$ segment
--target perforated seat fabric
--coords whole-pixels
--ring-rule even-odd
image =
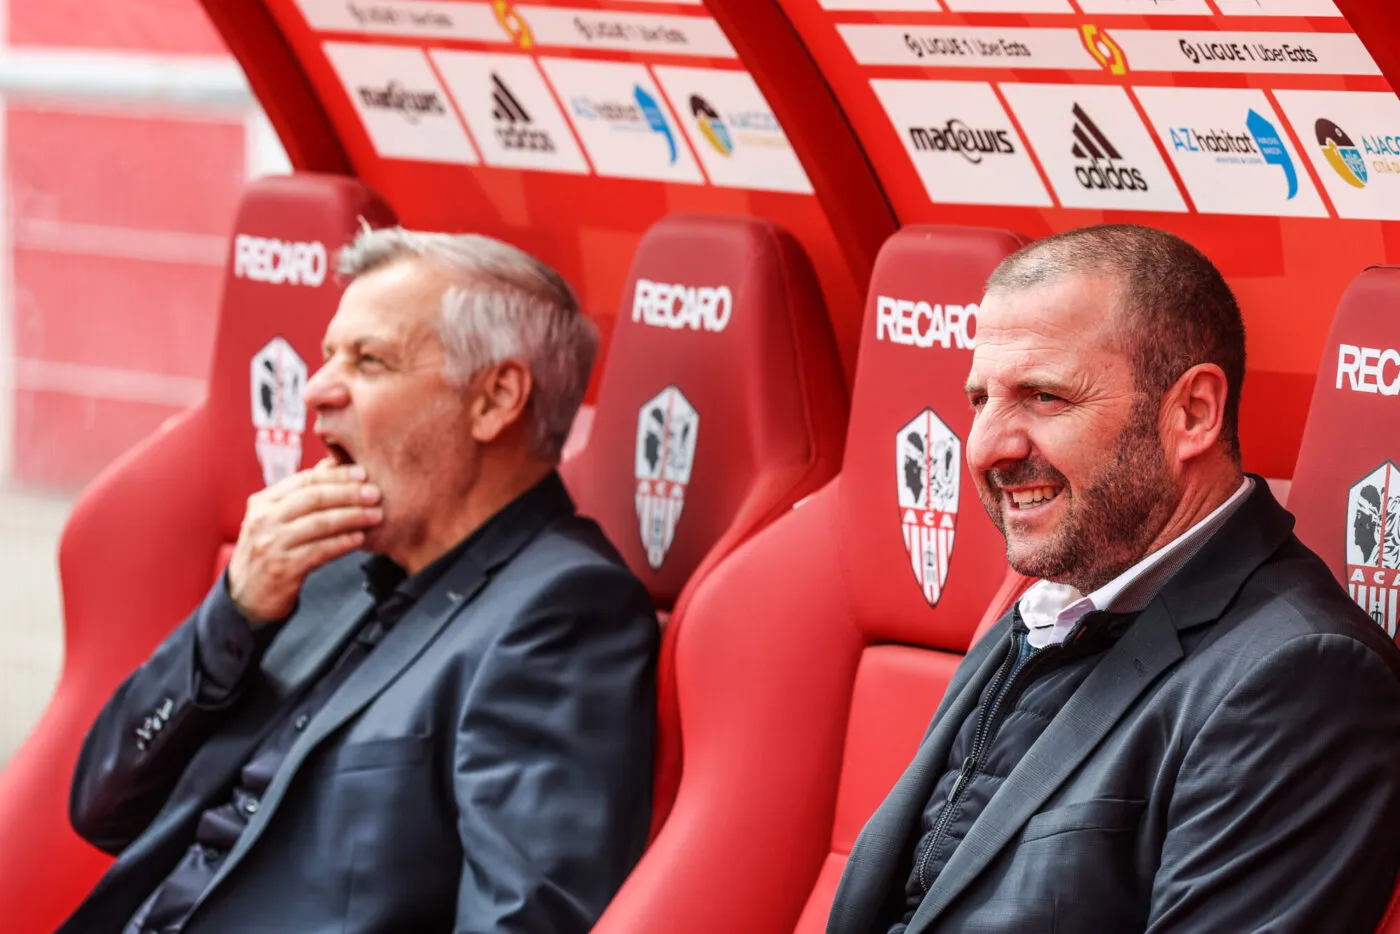
[[[911,227],[890,238],[877,259],[866,307],[843,466],[836,479],[743,545],[700,584],[672,620],[684,766],[674,808],[656,840],[595,930],[601,934],[666,930],[669,934],[820,932],[847,854],[861,828],[909,761],[974,630],[1007,576],[1003,541],[982,510],[965,467],[962,446],[972,419],[963,389],[975,336],[975,307],[994,265],[1023,243],[1014,233],[964,228]]]
[[[0,775],[0,930],[10,934],[51,932],[91,887],[110,860],[76,836],[67,820],[68,791],[79,745],[100,708],[115,688],[198,603],[219,571],[239,528],[247,497],[266,483],[258,447],[272,470],[293,471],[324,456],[299,403],[306,369],[319,365],[321,339],[343,291],[333,271],[336,251],[357,232],[362,217],[374,227],[393,222],[388,208],[362,184],[343,177],[305,174],[260,180],[248,186],[234,227],[206,400],[172,420],[109,467],[80,497],[63,532],[59,559],[65,611],[66,653],[61,680],[38,725]]]
[[[1400,267],[1379,266],[1366,269],[1354,280],[1340,300],[1323,353],[1288,498],[1288,508],[1296,516],[1295,534],[1322,557],[1350,595],[1394,638],[1400,621],[1400,406],[1395,398],[1400,392]],[[1399,887],[1380,929],[1383,934],[1400,934],[1400,891]],[[1399,750],[1390,767],[1400,768]]]

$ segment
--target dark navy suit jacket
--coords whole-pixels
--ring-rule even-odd
[[[1374,932],[1393,889],[1400,853],[1400,651],[1339,586],[1324,563],[1292,534],[1293,517],[1275,501],[1261,477],[1252,493],[1228,521],[1135,618],[1062,707],[1042,712],[1050,721],[977,818],[913,915],[907,934],[1019,932],[1352,934]],[[911,765],[863,830],[849,856],[829,918],[827,934],[884,934],[899,915],[925,808],[960,727],[976,709],[1011,640],[1010,612],[969,653],[958,669]]]
[[[642,853],[650,820],[657,624],[650,598],[593,522],[578,517],[558,477],[552,475],[507,507],[362,662],[298,737],[248,825],[189,919],[189,932],[586,932]],[[117,931],[189,847],[199,813],[222,797],[277,715],[331,663],[372,605],[362,586],[361,555],[348,556],[312,574],[303,588],[298,607],[234,696],[214,709],[199,700],[193,616],[174,632],[110,699],[84,743],[74,781],[70,812],[77,831],[119,859],[65,925],[61,934]]]

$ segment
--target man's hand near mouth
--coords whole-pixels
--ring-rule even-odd
[[[228,569],[228,590],[233,601],[254,630],[287,617],[294,610],[303,581],[311,571],[362,546],[366,530],[383,521],[379,488],[367,482],[365,470],[357,465],[339,466],[331,456],[321,462],[251,496]]]

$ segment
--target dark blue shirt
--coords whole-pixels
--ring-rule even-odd
[[[228,853],[259,808],[261,798],[301,732],[367,655],[468,546],[475,533],[411,578],[394,561],[379,555],[364,562],[365,586],[375,603],[355,635],[330,667],[299,697],[290,704],[242,768],[229,798],[203,812],[197,825],[194,842],[171,873],[148,898],[124,928],[124,934],[179,934]],[[281,625],[271,625],[254,632],[228,596],[226,578],[215,589],[197,623],[196,642],[201,676],[197,692],[201,702],[218,705],[236,691]]]

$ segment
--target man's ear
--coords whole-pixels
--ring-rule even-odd
[[[474,440],[482,444],[494,441],[522,418],[533,390],[533,377],[527,365],[517,359],[507,359],[489,367],[475,378],[475,393],[472,404],[473,418],[472,432]]]
[[[1223,433],[1228,387],[1228,381],[1221,367],[1212,363],[1202,363],[1189,368],[1169,390],[1164,399],[1164,441],[1179,463],[1191,460],[1215,446]]]

